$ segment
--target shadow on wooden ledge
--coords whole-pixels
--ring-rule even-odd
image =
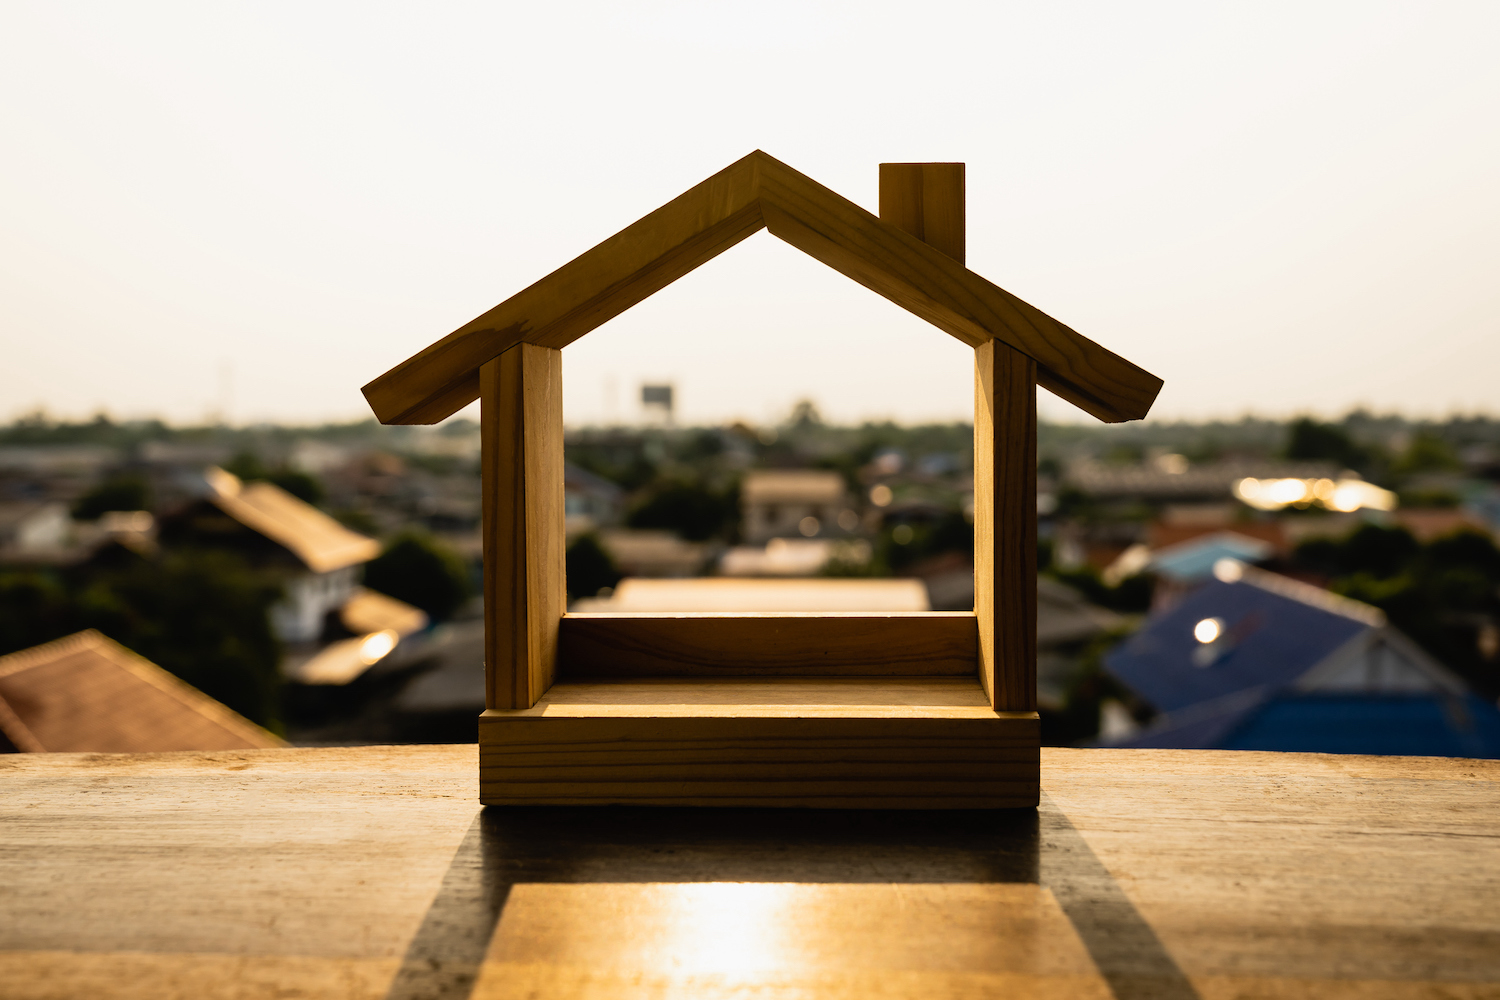
[[[514,808],[486,807],[477,821],[485,867],[504,882],[912,882],[1037,882],[1038,820],[1035,810],[979,811],[813,810],[598,807]]]
[[[1033,883],[1051,891],[1118,1000],[1191,1000],[1198,995],[1149,925],[1063,813],[1044,795],[1040,810],[932,811],[645,808],[625,807],[483,808],[463,840],[387,994],[388,1000],[470,996],[513,886],[535,883]]]

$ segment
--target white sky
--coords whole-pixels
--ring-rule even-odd
[[[1426,415],[1500,407],[1500,3],[982,3],[282,4],[10,3],[0,29],[0,420],[29,410],[194,421],[223,410],[233,422],[364,417],[359,385],[756,147],[874,210],[880,160],[967,161],[970,267],[1167,380],[1154,417],[1338,413],[1356,404]],[[973,405],[968,349],[763,232],[564,352],[568,420],[635,419],[641,379],[675,379],[681,420],[774,419],[807,395],[835,420],[965,418]],[[1089,419],[1048,397],[1045,416]]]

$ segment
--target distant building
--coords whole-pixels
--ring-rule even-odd
[[[1168,608],[1185,594],[1213,577],[1215,568],[1226,559],[1238,564],[1260,563],[1271,557],[1275,550],[1272,544],[1260,538],[1227,529],[1201,535],[1154,550],[1143,543],[1127,548],[1100,576],[1107,585],[1116,586],[1128,578],[1150,570],[1156,577],[1152,607],[1160,611]]]
[[[929,610],[925,588],[920,581],[907,579],[739,579],[721,577],[671,580],[624,579],[611,596],[576,601],[573,610],[581,612],[921,612]]]
[[[1082,657],[1090,643],[1107,633],[1121,628],[1125,620],[1121,615],[1092,604],[1078,591],[1050,577],[1038,577],[1037,633],[1037,676],[1039,705],[1046,709],[1059,710],[1065,707],[1068,688],[1077,675]]]
[[[155,551],[154,518],[148,511],[108,511],[92,522],[76,522],[71,519],[67,507],[59,502],[33,503],[0,503],[0,565],[63,568],[106,565],[122,557],[149,555]]]
[[[1283,519],[1241,520],[1237,515],[1245,510],[1242,506],[1228,504],[1192,506],[1167,506],[1162,517],[1147,525],[1146,542],[1152,550],[1160,550],[1215,533],[1226,531],[1265,542],[1276,555],[1289,554],[1291,544]]]
[[[1380,610],[1265,571],[1244,567],[1198,587],[1170,610],[1153,616],[1144,628],[1105,656],[1105,670],[1161,713],[1148,728],[1130,735],[1117,730],[1108,745],[1137,747],[1269,750],[1500,758],[1500,710],[1468,690],[1465,683],[1388,625]]]
[[[756,470],[747,473],[741,486],[741,502],[743,513],[743,536],[747,543],[761,545],[776,537],[813,537],[848,534],[839,524],[840,515],[849,509],[844,479],[836,472],[820,470]],[[855,523],[851,516],[844,519],[846,523]]]
[[[272,625],[283,641],[294,643],[316,641],[323,632],[327,617],[354,596],[360,567],[381,552],[376,540],[349,530],[318,509],[268,482],[245,482],[216,466],[204,472],[204,497],[161,520],[160,538],[163,545],[188,544],[235,550],[246,556],[253,564],[280,569],[284,574],[286,598],[272,610]]]
[[[1192,464],[1179,455],[1163,455],[1150,462],[1122,465],[1084,459],[1069,463],[1064,476],[1065,483],[1098,500],[1135,501],[1150,503],[1195,503],[1230,500],[1233,484],[1241,479],[1326,478],[1337,476],[1341,470],[1336,463],[1317,461],[1300,462],[1232,461]]]
[[[702,543],[685,541],[671,531],[646,529],[613,529],[600,532],[599,541],[619,569],[629,576],[676,578],[696,576],[703,571],[710,556],[709,547]]]
[[[1413,508],[1396,511],[1393,516],[1394,523],[1410,532],[1419,541],[1425,544],[1441,537],[1464,531],[1471,531],[1493,536],[1493,530],[1480,514],[1461,508]]]
[[[338,638],[319,648],[298,650],[289,655],[283,666],[284,674],[298,683],[314,685],[345,685],[364,674],[371,666],[383,661],[400,647],[399,662],[408,662],[420,652],[420,644],[402,643],[422,632],[430,623],[427,614],[419,609],[387,595],[358,586],[337,612],[337,626],[349,635]]]
[[[226,461],[231,457],[232,450],[228,445],[208,442],[147,441],[140,445],[136,456],[142,464],[153,466],[172,467],[184,470],[195,470]]]
[[[0,503],[0,557],[9,561],[15,558],[62,550],[71,542],[72,526],[67,506],[59,502],[31,501]]]
[[[670,426],[673,422],[674,412],[674,386],[669,384],[642,384],[640,392],[642,409],[649,420]]]
[[[811,576],[819,572],[833,560],[862,566],[870,561],[873,547],[865,539],[785,538],[771,538],[764,546],[738,546],[728,549],[719,560],[719,573],[724,576],[741,577],[786,577]]]
[[[0,445],[0,500],[29,501],[60,501],[69,505],[100,480],[106,472],[119,466],[122,456],[118,449],[92,445]]]
[[[615,483],[571,463],[565,463],[564,471],[565,518],[569,537],[617,524],[621,518],[625,491]]]
[[[1229,559],[1241,563],[1255,563],[1269,558],[1275,550],[1269,542],[1240,532],[1227,530],[1201,536],[1156,550],[1150,557],[1149,567],[1158,574],[1176,583],[1187,585],[1199,584],[1211,578],[1222,560]]]
[[[258,749],[285,746],[283,741],[159,667],[91,629],[0,658],[0,751],[121,753]]]
[[[0,445],[0,473],[17,472],[38,475],[76,475],[96,477],[106,469],[118,464],[121,456],[117,449],[95,445]]]

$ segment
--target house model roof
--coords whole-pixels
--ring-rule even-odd
[[[349,530],[328,515],[271,483],[258,481],[245,483],[231,473],[213,466],[205,473],[210,502],[235,520],[286,548],[314,572],[323,573],[370,561],[380,553],[380,545],[376,540]]]
[[[280,739],[147,660],[93,630],[89,630],[0,658],[0,734],[18,751],[124,753],[194,750],[202,751],[271,748],[285,745]]]
[[[387,424],[435,423],[479,398],[479,368],[521,342],[555,349],[564,347],[762,228],[973,347],[997,339],[1037,361],[1037,383],[1106,422],[1143,418],[1160,390],[1161,380],[988,281],[937,248],[869,212],[763,152],[756,150],[366,385],[363,391],[378,419]]]

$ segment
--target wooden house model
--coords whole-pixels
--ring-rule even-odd
[[[1035,806],[1039,792],[1039,723],[1036,711],[1036,384],[1040,384],[1105,422],[1142,418],[1162,381],[965,268],[964,164],[882,163],[878,217],[764,153],[756,150],[363,387],[367,401],[385,424],[434,423],[481,399],[487,701],[480,725],[480,798],[488,804],[608,804],[951,808]],[[567,614],[565,604],[561,349],[762,228],[975,348],[975,610],[971,613]]]

